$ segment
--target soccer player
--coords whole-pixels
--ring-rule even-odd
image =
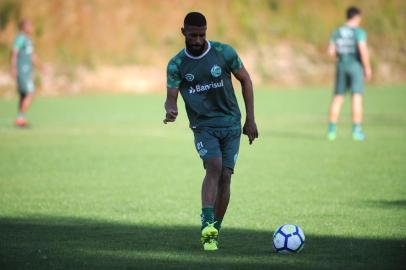
[[[20,127],[25,127],[27,124],[25,114],[28,110],[33,99],[35,88],[33,80],[33,64],[39,67],[39,60],[37,56],[34,52],[34,49],[31,37],[33,30],[33,24],[28,20],[22,20],[19,24],[19,31],[20,31],[15,40],[12,51],[11,64],[11,71],[12,77],[16,80],[17,88],[19,95],[19,99],[18,114],[16,120],[16,125]]]
[[[258,135],[254,114],[253,88],[251,79],[240,58],[231,46],[218,42],[206,40],[206,34],[207,26],[205,17],[199,12],[190,12],[184,19],[184,25],[181,31],[185,39],[185,47],[170,60],[167,67],[167,96],[165,104],[166,116],[163,123],[174,122],[178,116],[177,101],[179,91],[183,98],[191,128],[194,134],[195,147],[202,160],[206,173],[203,181],[201,194],[202,206],[202,214],[201,239],[204,250],[218,250],[218,233],[221,227],[222,221],[227,209],[230,197],[230,182],[238,155],[241,133],[241,116],[232,83],[231,74],[241,83],[246,112],[246,118],[242,133],[248,135],[250,145]]]
[[[336,67],[335,90],[329,112],[328,139],[332,141],[336,139],[336,125],[344,99],[344,95],[348,87],[352,92],[352,119],[353,123],[352,130],[353,140],[362,141],[366,138],[361,128],[363,109],[363,105],[364,79],[370,80],[372,75],[369,58],[369,54],[366,40],[367,36],[365,31],[359,27],[361,22],[361,10],[356,7],[349,7],[346,13],[347,19],[346,24],[334,31],[331,37],[328,49],[329,55],[337,58]]]

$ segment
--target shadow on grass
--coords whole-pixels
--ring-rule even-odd
[[[326,136],[323,132],[317,133],[313,133],[297,131],[292,131],[282,130],[276,131],[278,130],[273,130],[271,131],[264,131],[261,133],[263,136],[267,136],[286,139],[301,140],[313,140],[317,141],[326,140]]]
[[[221,235],[221,250],[213,253],[202,252],[199,242],[199,227],[182,226],[133,225],[72,218],[43,217],[27,219],[0,218],[0,269],[129,269],[291,269],[404,269],[406,248],[406,240],[345,238],[311,235],[306,235],[306,245],[302,253],[295,255],[281,255],[273,252],[271,242],[272,232],[224,228]]]
[[[372,201],[368,201],[365,203],[369,206],[373,206],[383,208],[395,208],[406,209],[406,200],[374,200]]]

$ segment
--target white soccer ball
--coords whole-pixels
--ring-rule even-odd
[[[285,224],[277,228],[273,236],[273,244],[276,252],[281,253],[297,253],[302,250],[304,246],[305,236],[302,229],[299,226],[291,224]]]

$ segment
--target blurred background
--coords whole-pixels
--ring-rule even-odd
[[[396,84],[406,80],[406,0],[363,0],[357,1],[335,0],[210,0],[206,1],[156,0],[149,1],[133,0],[0,0],[0,96],[15,95],[14,83],[9,74],[11,46],[18,30],[17,23],[22,17],[33,21],[35,29],[33,38],[36,51],[45,64],[45,74],[36,77],[40,93],[47,95],[93,91],[142,92],[165,91],[166,62],[183,47],[184,40],[180,32],[184,16],[188,11],[201,11],[208,19],[208,39],[229,43],[236,48],[252,76],[256,85],[260,87],[280,86],[319,85],[331,86],[333,77],[333,60],[328,58],[325,52],[331,32],[345,21],[345,9],[353,3],[362,9],[364,16],[363,26],[367,30],[374,73],[373,84]]]

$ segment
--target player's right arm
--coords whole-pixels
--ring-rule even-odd
[[[177,101],[179,90],[176,88],[167,88],[167,97],[164,105],[166,113],[165,118],[163,121],[165,125],[169,122],[173,122],[175,121],[178,114]]]
[[[369,52],[366,40],[366,34],[363,30],[359,29],[357,33],[357,43],[358,49],[360,54],[361,62],[364,68],[365,78],[366,80],[370,80],[372,77],[372,71],[369,58]]]
[[[181,77],[179,67],[173,58],[168,64],[167,69],[167,97],[164,105],[166,113],[165,118],[163,121],[165,125],[169,122],[174,122],[178,114],[177,101],[179,91],[179,87],[181,82]]]
[[[336,32],[334,32],[331,37],[329,43],[327,50],[327,54],[331,57],[335,58],[336,56],[337,55],[335,42]]]
[[[14,79],[16,79],[18,75],[17,61],[18,57],[19,50],[23,47],[25,41],[23,36],[22,35],[18,35],[15,40],[12,51],[11,60],[11,74]]]
[[[11,75],[13,79],[16,79],[18,74],[17,63],[18,54],[18,50],[14,48],[13,47],[11,58]]]

